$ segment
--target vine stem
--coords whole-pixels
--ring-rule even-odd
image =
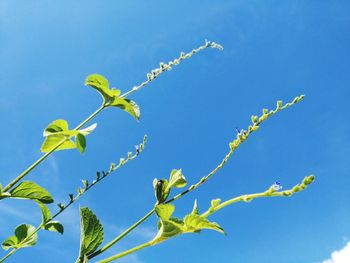
[[[3,262],[4,261],[9,257],[16,252],[17,249],[14,249],[11,251],[1,259],[0,258],[0,262]]]
[[[200,179],[196,184],[192,185],[186,190],[166,201],[165,204],[170,203],[180,198],[190,192],[194,190],[204,183],[224,166],[235,151],[253,132],[257,131],[260,125],[264,122],[270,117],[278,112],[287,108],[297,103],[303,99],[304,95],[296,97],[292,102],[289,102],[284,105],[279,105],[283,102],[278,101],[276,109],[268,111],[263,110],[263,115],[259,118],[256,116],[252,116],[252,120],[253,124],[249,126],[247,131],[243,130],[239,131],[235,140],[230,143],[230,150],[220,163],[220,164],[213,169],[210,173]],[[144,221],[156,211],[154,207],[149,213],[131,227],[124,232],[112,241],[105,246],[103,251],[99,252],[97,255],[103,252],[116,243],[127,234]],[[103,263],[111,261],[127,255],[138,250],[142,249],[146,242],[144,244],[117,254],[114,256],[107,258],[110,261],[100,261],[96,263]],[[220,209],[230,204],[242,200],[237,200],[235,198],[225,202],[220,205]],[[253,194],[253,198],[257,195],[256,197],[264,197],[259,194]],[[88,256],[89,259],[95,257],[94,253]],[[281,196],[277,194],[273,196]],[[244,196],[240,196],[242,197],[237,198],[244,198]],[[137,248],[137,250],[133,249]]]
[[[142,244],[128,250],[127,250],[115,255],[97,262],[95,263],[107,263],[123,257],[130,254],[142,249],[148,247],[152,245],[151,242],[146,242]]]
[[[142,88],[151,82],[164,72],[171,70],[174,66],[179,64],[182,60],[191,58],[195,54],[209,47],[218,49],[222,51],[222,47],[218,44],[214,42],[208,41],[206,39],[205,44],[193,50],[186,54],[181,51],[180,57],[175,59],[167,64],[163,63],[160,63],[160,67],[153,70],[147,74],[147,79],[137,86],[135,86],[131,89],[120,96],[122,99]],[[3,192],[10,190],[14,185],[22,179],[38,165],[43,161],[65,142],[67,140],[62,140],[51,150],[41,157],[23,172],[12,181],[5,187],[4,186]],[[73,130],[77,130],[82,127],[97,115],[104,109],[108,107],[109,105],[105,100],[102,105],[93,113]]]
[[[62,140],[49,151],[41,157],[30,166],[23,172],[13,180],[6,186],[5,186],[3,190],[4,192],[8,191],[18,182],[22,179],[36,167],[63,144],[67,139],[63,139],[65,140]],[[88,122],[101,112],[105,107],[105,105],[103,105],[100,107],[93,113],[75,128],[74,130],[78,130],[79,129]]]
[[[96,251],[89,255],[88,254],[88,259],[90,259],[102,253],[108,249],[124,237],[142,223],[148,218],[155,212],[155,207],[152,209],[144,216],[134,224],[127,229],[122,233],[119,235],[114,239],[100,249]],[[124,256],[133,252],[136,251],[131,249],[127,251],[124,252],[130,252],[125,254],[121,253],[122,255],[117,258]],[[142,248],[143,248],[142,245],[137,249],[138,250]],[[102,260],[101,263],[104,262],[111,262]],[[118,259],[116,258],[115,258],[113,259]]]
[[[119,163],[119,165],[118,165],[106,173],[104,173],[104,175],[98,179],[94,180],[85,190],[82,194],[79,193],[76,197],[72,199],[61,209],[57,212],[49,219],[47,223],[48,223],[54,219],[58,216],[75,202],[84,194],[89,190],[95,185],[102,180],[118,169],[123,166],[131,160],[135,159],[140,154],[143,152],[144,147],[146,143],[146,136],[144,136],[144,139],[142,144],[143,146],[141,149],[132,156],[124,161]],[[44,224],[42,223],[38,226],[37,226],[35,230],[23,240],[22,239],[21,244],[25,243],[28,240],[42,228]],[[9,257],[17,251],[20,249],[18,248],[13,248],[4,258],[0,259],[0,263],[7,259]]]

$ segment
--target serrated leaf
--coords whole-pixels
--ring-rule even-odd
[[[80,153],[84,153],[85,152],[86,144],[86,139],[84,135],[80,133],[78,133],[76,137],[76,146]]]
[[[39,201],[46,204],[51,203],[54,201],[51,195],[47,190],[36,184],[30,181],[24,181],[21,183],[16,187],[12,190],[10,192],[12,198],[18,198],[29,199],[37,201]]]
[[[109,95],[109,85],[108,81],[104,76],[97,74],[92,74],[88,76],[85,81],[85,85],[93,87],[95,89],[101,94],[105,101],[108,101],[110,96]]]
[[[10,237],[5,240],[2,244],[3,249],[7,250],[10,248],[19,248],[32,246],[36,244],[38,238],[37,233],[35,233],[36,230],[34,226],[27,224],[20,224],[15,230],[15,235]]]
[[[62,134],[57,134],[59,135],[50,135],[46,137],[40,149],[42,153],[43,152],[48,152],[52,150],[53,148],[57,146],[57,144],[65,140],[62,145],[59,146],[55,151],[68,149],[72,149],[76,148],[76,143],[71,140],[67,139],[67,137],[66,136]]]
[[[184,187],[188,184],[187,183],[185,176],[182,174],[182,170],[181,169],[177,170],[178,169],[173,169],[171,172],[169,180],[169,187],[173,187],[180,188]]]
[[[93,252],[99,247],[103,240],[103,234],[104,236],[103,228],[100,222],[92,211],[86,207],[80,209],[81,228],[80,247],[80,253],[79,257],[78,262],[85,262],[81,260],[83,260],[85,256]]]
[[[115,97],[117,98],[114,98],[110,105],[111,106],[117,107],[127,112],[134,117],[134,118],[138,120],[140,117],[140,109],[138,105],[133,101],[128,99],[126,99],[119,97]]]
[[[86,136],[87,135],[89,134],[96,129],[97,125],[97,123],[95,123],[91,125],[86,128],[78,130],[78,132]]]

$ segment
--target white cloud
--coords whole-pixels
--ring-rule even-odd
[[[331,258],[323,261],[322,263],[349,263],[350,261],[350,241],[349,241],[344,248],[341,249],[333,252],[332,251]]]

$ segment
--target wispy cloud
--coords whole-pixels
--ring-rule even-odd
[[[331,257],[330,258],[323,261],[321,262],[324,263],[349,263],[350,261],[350,240],[345,246],[345,247],[339,250],[337,250],[331,253]]]

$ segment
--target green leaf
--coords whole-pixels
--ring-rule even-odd
[[[164,221],[168,221],[173,213],[175,209],[174,205],[170,204],[160,204],[156,206],[156,212],[159,218]]]
[[[110,106],[118,107],[127,112],[131,115],[136,119],[138,120],[140,117],[140,109],[138,105],[133,101],[128,99],[126,99],[119,97],[117,97],[111,102]]]
[[[158,232],[154,239],[151,242],[152,245],[159,243],[167,239],[183,233],[199,233],[203,229],[208,229],[217,231],[224,234],[224,230],[215,222],[211,222],[205,217],[200,215],[198,211],[197,203],[196,200],[193,209],[191,213],[185,216],[183,220],[176,218],[172,217],[175,207],[170,204],[161,204],[156,206],[156,212],[160,220],[158,227]]]
[[[210,222],[206,217],[199,215],[197,206],[197,202],[195,201],[194,205],[193,210],[190,215],[185,216],[184,220],[185,232],[194,232],[198,233],[199,232],[203,229],[209,229],[217,231],[223,234],[225,233],[223,229],[216,223],[214,222]]]
[[[19,248],[32,246],[36,244],[38,238],[35,227],[31,225],[27,224],[22,224],[15,229],[15,235],[10,237],[5,240],[2,244],[3,249],[7,250],[10,248]]]
[[[66,136],[62,134],[57,134],[59,135],[51,135],[45,138],[45,139],[40,149],[43,152],[49,152],[61,142],[64,140],[65,140],[62,145],[59,146],[56,150],[56,151],[59,150],[71,149],[76,148],[76,143],[71,140],[67,139],[67,137]]]
[[[51,214],[49,208],[45,205],[39,202],[38,203],[39,207],[40,206],[42,214],[42,229],[44,229],[50,231],[57,232],[63,234],[64,230],[64,228],[62,224],[60,222],[56,221],[50,221],[51,219]]]
[[[30,181],[24,181],[17,186],[17,187],[10,191],[11,197],[14,198],[18,198],[29,199],[39,201],[46,204],[51,203],[54,201],[50,193],[45,189],[34,183]]]
[[[181,169],[177,170],[178,169],[173,169],[171,172],[169,182],[169,187],[183,188],[184,187],[188,184],[187,183],[185,176],[182,174],[182,170]]]
[[[59,232],[57,233],[63,234],[64,232],[64,228],[62,224],[58,221],[51,221],[47,223],[44,228],[46,230],[54,232]]]
[[[80,133],[78,133],[76,137],[76,146],[80,153],[84,153],[86,146],[86,139],[84,135]]]
[[[47,126],[44,131],[43,136],[46,136],[44,137],[51,135],[51,134],[61,132],[68,131],[68,125],[67,121],[66,121],[62,119],[59,119],[54,121]]]
[[[175,236],[179,234],[183,233],[183,223],[180,219],[174,218],[171,217],[175,209],[174,205],[170,204],[161,204],[156,206],[156,212],[159,218],[160,218],[159,225],[159,229],[157,234],[153,240],[152,241],[152,245],[159,243],[167,239]]]
[[[93,87],[95,89],[101,94],[105,101],[106,103],[109,99],[111,94],[110,93],[108,80],[103,76],[98,74],[92,74],[88,76],[85,81],[85,85]]]
[[[51,217],[51,213],[48,207],[42,203],[40,202],[38,202],[39,207],[41,208],[42,216],[42,224],[44,225],[48,222],[50,221]]]
[[[15,237],[17,236],[12,236],[8,237],[2,244],[2,248],[5,250],[9,250],[7,249],[12,248],[16,246],[18,242],[17,238]]]
[[[161,179],[159,180],[155,178],[153,181],[153,185],[155,193],[156,198],[159,204],[164,202],[166,200],[170,193],[170,187],[168,187],[168,180],[164,179]]]
[[[83,260],[85,256],[93,252],[99,247],[103,240],[103,234],[104,236],[103,228],[100,222],[94,213],[86,207],[82,207],[80,210],[81,227],[80,225],[81,232],[80,243],[80,253],[79,257],[78,262],[85,262],[81,260]]]

